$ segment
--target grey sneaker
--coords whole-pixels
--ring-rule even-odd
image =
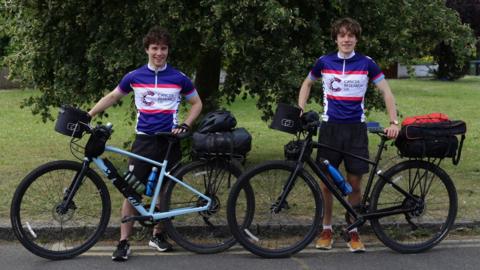
[[[172,245],[171,244],[167,242],[166,237],[164,234],[159,234],[152,237],[149,242],[149,247],[155,248],[157,251],[162,252],[172,251],[173,249]]]
[[[112,260],[115,261],[124,261],[128,260],[128,256],[130,255],[131,251],[130,246],[127,240],[123,240],[118,243],[117,248],[114,252],[112,256]]]

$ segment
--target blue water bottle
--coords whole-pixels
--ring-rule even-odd
[[[152,196],[153,195],[157,180],[157,173],[158,169],[157,167],[153,167],[148,179],[148,182],[147,182],[145,194],[148,196]]]
[[[346,181],[339,171],[333,166],[330,164],[328,160],[325,160],[324,163],[327,167],[330,174],[333,180],[336,185],[340,190],[344,196],[348,195],[352,192],[352,188],[350,184]]]

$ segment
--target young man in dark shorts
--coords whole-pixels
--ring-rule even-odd
[[[361,34],[361,28],[358,22],[350,18],[344,18],[336,21],[332,24],[331,35],[337,46],[338,51],[322,56],[316,61],[315,65],[303,82],[300,90],[298,102],[299,107],[304,110],[313,84],[317,79],[322,78],[324,96],[322,122],[320,129],[319,142],[367,158],[369,157],[366,118],[364,112],[364,103],[365,95],[369,81],[372,81],[383,95],[389,119],[389,125],[385,130],[388,137],[394,138],[398,135],[399,129],[394,96],[378,65],[370,57],[362,55],[354,50]],[[341,162],[344,161],[348,181],[351,185],[353,190],[348,199],[349,203],[355,207],[361,202],[361,176],[369,171],[368,163],[321,147],[318,152],[317,158],[323,158],[329,160],[332,165],[338,168]],[[316,248],[328,250],[332,248],[333,241],[332,218],[332,195],[322,183],[322,191],[324,198],[324,208],[323,229],[316,243]],[[359,237],[357,229],[353,229],[350,233],[351,241],[347,244],[352,252],[363,252],[365,248]]]
[[[168,144],[167,139],[153,135],[157,132],[171,132],[176,134],[187,131],[201,112],[202,102],[191,80],[183,74],[166,63],[170,47],[170,35],[166,30],[159,27],[153,27],[143,39],[144,50],[148,56],[148,63],[141,67],[126,74],[115,89],[100,100],[89,112],[92,117],[108,108],[133,91],[137,110],[136,137],[132,147],[132,152],[157,161],[162,162],[166,152]],[[130,247],[128,240],[133,230],[133,222],[121,223],[121,233],[119,243],[111,258],[116,261],[126,261],[130,253]],[[153,166],[139,160],[133,159],[129,161],[129,166],[136,178],[140,180],[145,184]],[[171,250],[171,246],[166,240],[161,228],[158,224],[153,231],[153,236],[148,245],[160,251],[166,251]],[[182,96],[191,106],[185,121],[180,125],[177,118],[178,108]],[[135,208],[125,199],[123,203],[121,213],[122,217],[137,215]],[[169,165],[174,165],[181,157],[180,145],[176,144],[171,151],[169,159]]]

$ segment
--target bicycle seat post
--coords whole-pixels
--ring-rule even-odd
[[[167,138],[168,142],[168,145],[167,150],[165,154],[164,160],[167,160],[168,162],[170,154],[173,144],[177,142],[178,140],[177,138],[173,137],[169,137]]]

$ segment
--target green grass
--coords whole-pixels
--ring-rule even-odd
[[[480,97],[480,77],[474,77],[470,76],[456,82],[445,82],[426,80],[395,80],[389,81],[397,99],[398,108],[404,117],[435,112],[440,112],[445,113],[452,119],[459,119],[464,120],[467,124],[467,136],[463,147],[461,163],[457,166],[453,166],[450,160],[443,161],[442,166],[450,176],[454,182],[456,186],[458,194],[458,210],[457,221],[464,220],[480,220],[480,173],[480,139],[479,101]],[[386,119],[381,113],[374,113],[371,118],[381,119]]]
[[[467,122],[468,132],[459,166],[452,166],[450,160],[443,161],[442,166],[455,182],[459,196],[459,213],[456,220],[480,220],[480,174],[479,161],[480,141],[478,140],[480,132],[480,123],[477,103],[480,98],[480,77],[468,77],[456,82],[442,82],[427,80],[390,80],[389,82],[397,100],[398,108],[403,116],[408,116],[436,112],[447,113],[451,119],[461,119]],[[45,162],[58,159],[74,159],[69,150],[69,138],[53,131],[54,122],[42,123],[38,116],[33,116],[28,109],[19,109],[20,104],[23,99],[35,94],[33,90],[0,90],[0,113],[2,120],[0,124],[0,195],[0,220],[8,217],[11,198],[17,185],[25,175],[34,168]],[[239,127],[245,127],[253,136],[252,150],[248,156],[247,167],[266,160],[283,158],[283,145],[294,137],[288,134],[269,129],[267,123],[260,120],[260,113],[252,100],[239,100],[228,107],[237,118]],[[115,131],[109,144],[122,147],[123,143],[131,138],[134,128],[128,125],[127,108],[111,108],[108,121],[113,123]],[[119,214],[120,198],[116,192],[112,190],[112,185],[107,184],[112,191],[113,213],[114,221]],[[384,168],[398,161],[394,147],[390,147],[385,155]],[[389,119],[384,112],[372,112],[369,116],[369,120],[378,121],[385,125]],[[375,151],[377,139],[372,136],[370,142],[371,154]],[[309,108],[319,109],[318,105],[309,104]],[[117,159],[117,164],[123,162]]]

